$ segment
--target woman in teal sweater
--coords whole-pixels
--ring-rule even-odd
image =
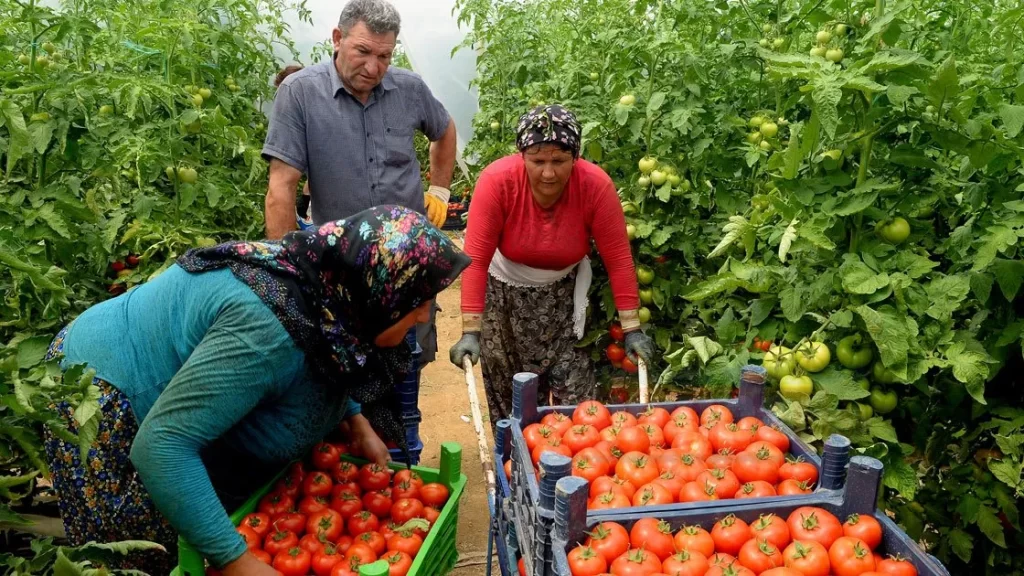
[[[403,340],[410,327],[425,320],[433,298],[467,267],[470,259],[421,215],[400,207],[378,207],[316,229],[291,233],[280,242],[235,242],[189,252],[154,280],[87,310],[57,336],[50,350],[65,368],[84,363],[94,370],[99,399],[97,439],[82,462],[78,445],[49,433],[46,445],[66,532],[72,544],[145,538],[163,544],[172,553],[152,555],[129,566],[164,575],[177,563],[172,551],[180,533],[227,576],[277,574],[249,553],[225,512],[344,422],[355,445],[371,460],[387,461],[388,451],[369,423],[389,439],[405,443],[393,389],[409,367],[410,353]],[[67,404],[57,406],[73,432],[81,425]]]

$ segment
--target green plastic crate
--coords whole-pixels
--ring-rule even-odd
[[[441,444],[441,460],[439,469],[416,466],[411,467],[428,483],[438,482],[449,488],[450,496],[438,519],[428,534],[419,553],[414,560],[408,576],[441,576],[451,571],[459,558],[456,546],[459,503],[468,479],[461,472],[461,462],[462,448],[458,443],[450,442]],[[185,539],[179,539],[179,565],[172,571],[171,576],[203,576],[205,572],[205,560]],[[269,492],[277,480],[284,472],[279,475],[255,494],[230,516],[233,523],[237,526],[246,515],[255,511],[261,498]],[[380,561],[361,567],[360,576],[384,576],[388,573],[386,561]],[[360,464],[366,462],[346,455],[344,459]],[[402,464],[392,463],[391,468],[397,470],[405,468]]]

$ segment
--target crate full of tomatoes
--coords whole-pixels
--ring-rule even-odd
[[[314,448],[308,461],[294,463],[230,516],[250,552],[285,576],[351,576],[374,573],[383,566],[385,575],[432,576],[448,573],[457,562],[456,533],[459,500],[467,482],[461,471],[461,447],[455,443],[442,444],[440,469],[394,464],[382,466],[351,457],[345,444],[323,442]],[[174,574],[181,576],[216,574],[189,543],[179,541],[179,565]]]
[[[553,518],[551,507],[555,483],[564,476],[578,476],[589,482],[588,508],[592,514],[633,514],[643,509],[668,510],[723,506],[739,498],[766,502],[811,497],[816,489],[833,490],[841,488],[849,455],[850,441],[837,435],[827,441],[823,459],[763,406],[763,368],[752,366],[744,368],[738,398],[660,404],[607,406],[592,400],[573,407],[537,407],[537,378],[530,373],[515,376],[511,439],[504,453],[504,473],[510,480],[509,506],[521,554],[534,567],[533,576],[549,562],[547,534]]]
[[[741,576],[949,576],[944,567],[907,536],[883,513],[875,509],[882,468],[878,459],[857,456],[850,460],[850,479],[842,491],[818,494],[822,497],[812,501],[764,503],[736,502],[728,507],[704,510],[682,510],[657,514],[588,517],[580,510],[587,496],[582,482],[574,478],[563,479],[558,486],[554,561],[547,574],[551,576],[644,575]]]

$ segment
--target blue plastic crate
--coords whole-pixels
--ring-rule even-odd
[[[571,416],[575,406],[538,407],[538,377],[531,373],[521,373],[514,376],[510,456],[512,460],[512,469],[510,503],[512,520],[529,576],[543,576],[551,560],[550,533],[554,520],[554,494],[558,480],[571,474],[571,462],[569,458],[552,453],[541,455],[539,480],[522,430],[530,424],[540,421],[546,414],[555,412]],[[607,405],[610,412],[623,411],[638,415],[650,406],[664,408],[670,412],[681,406],[687,406],[700,413],[709,406],[716,404],[727,406],[737,419],[753,415],[768,425],[777,426],[790,440],[790,454],[804,458],[819,470],[819,480],[816,492],[831,492],[842,488],[851,444],[845,437],[834,435],[826,441],[824,458],[819,458],[815,450],[804,442],[768,409],[763,406],[765,370],[759,366],[746,366],[743,370],[737,398],[703,400],[669,403]],[[594,512],[612,516],[639,514],[651,515],[669,511],[701,509],[729,506],[732,500],[722,500],[712,502],[680,503],[658,506],[634,507]],[[812,495],[747,499],[746,502],[798,502],[812,498]]]
[[[545,567],[544,576],[570,576],[567,553],[586,540],[587,532],[599,523],[606,521],[617,522],[629,530],[635,522],[643,518],[652,517],[667,521],[675,532],[685,525],[698,525],[710,531],[714,523],[731,514],[748,523],[756,521],[763,514],[774,514],[784,519],[801,506],[818,506],[834,514],[842,521],[851,514],[870,515],[880,523],[883,529],[883,539],[878,551],[884,556],[900,556],[912,562],[920,576],[950,576],[948,572],[937,559],[925,552],[884,513],[875,509],[882,473],[882,463],[874,458],[856,456],[850,459],[847,482],[843,490],[816,493],[810,501],[806,499],[770,502],[749,500],[723,507],[695,510],[679,510],[654,513],[645,508],[641,512],[623,515],[587,514],[586,505],[588,488],[582,479],[571,477],[562,479],[558,484],[556,492],[553,562]]]
[[[498,558],[498,563],[502,576],[510,576],[518,573],[516,564],[519,554],[518,543],[514,530],[510,530],[513,526],[513,521],[510,514],[510,503],[511,489],[509,479],[506,475],[502,463],[508,459],[511,447],[511,430],[512,422],[508,420],[501,420],[496,423],[497,432],[494,459],[496,466],[495,474],[496,480],[496,490],[495,507],[491,512],[495,520],[492,524],[491,536]]]
[[[424,446],[420,440],[416,437],[415,442],[409,442],[408,447],[411,460],[410,465],[418,465],[420,461],[422,452]],[[405,463],[404,456],[401,449],[390,449],[389,451],[392,461],[396,462]]]

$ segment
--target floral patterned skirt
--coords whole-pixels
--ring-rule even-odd
[[[128,398],[108,382],[97,378],[93,381],[100,391],[99,405],[101,415],[97,436],[83,462],[78,444],[66,442],[48,430],[45,434],[45,446],[53,485],[59,499],[59,507],[67,538],[71,545],[78,546],[90,541],[109,542],[128,540],[146,540],[162,544],[168,552],[144,552],[131,554],[114,568],[141,570],[156,575],[167,575],[177,564],[177,534],[155,507],[130,460],[131,449],[138,426]],[[73,407],[65,401],[53,406],[73,435],[79,432]],[[61,356],[67,327],[52,342],[47,355],[47,360]]]
[[[481,363],[492,428],[498,420],[510,417],[512,408],[512,377],[519,372],[532,372],[540,375],[539,401],[544,404],[550,392],[555,405],[573,405],[594,397],[596,390],[596,377],[589,353],[576,347],[577,341],[573,321],[576,271],[550,285],[534,288],[509,285],[492,277],[488,277],[487,302],[483,322],[481,345]]]

